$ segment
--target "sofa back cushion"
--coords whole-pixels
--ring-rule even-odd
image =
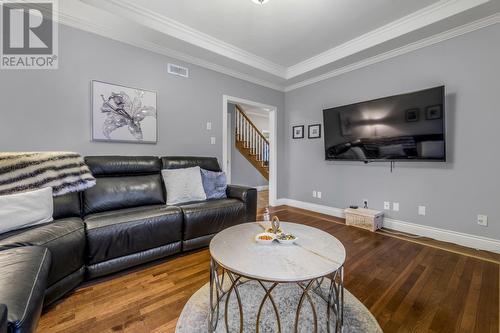
[[[160,204],[165,204],[165,195],[160,173],[161,169],[161,164],[158,157],[116,156],[92,156],[84,158],[96,180],[97,185],[83,192],[83,214],[87,215],[101,212],[141,206]]]
[[[74,217],[81,217],[81,211],[80,192],[74,192],[58,196],[53,198],[54,203],[53,216],[54,219],[60,219]]]
[[[203,169],[217,172],[221,171],[221,169],[216,158],[212,157],[202,157],[180,156],[168,156],[164,157],[161,157],[162,169],[176,169],[194,167],[198,166]]]

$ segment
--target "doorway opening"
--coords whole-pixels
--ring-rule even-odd
[[[223,159],[222,166],[227,175],[228,183],[250,186],[262,191],[268,191],[268,204],[273,207],[277,199],[277,162],[276,139],[277,126],[276,119],[277,107],[236,97],[223,95]]]

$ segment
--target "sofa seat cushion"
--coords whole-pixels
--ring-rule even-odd
[[[85,233],[83,221],[79,218],[69,218],[54,221],[41,225],[15,231],[0,235],[0,249],[13,248],[25,246],[39,246],[48,248],[52,257],[52,263],[48,278],[48,287],[84,266],[85,244]]]
[[[201,202],[182,204],[178,206],[183,210],[184,218],[184,225],[183,240],[187,240],[211,234],[216,233],[228,227],[245,222],[245,205],[241,200],[235,199],[221,199],[219,200],[210,200]]]
[[[46,248],[28,246],[0,251],[0,301],[7,306],[8,328],[8,332],[34,332],[36,328],[41,312],[44,298],[45,290],[47,286],[47,277],[50,267],[50,251]]]
[[[155,205],[143,207],[131,208],[94,214],[87,216],[84,221],[86,225],[87,233],[87,263],[90,265],[102,262],[111,259],[120,257],[154,248],[181,240],[182,232],[182,213],[180,209],[176,207],[170,207],[163,205]]]

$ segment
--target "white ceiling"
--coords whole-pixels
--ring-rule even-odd
[[[169,18],[230,44],[283,66],[290,66],[391,22],[434,3],[439,0],[293,0],[272,0],[264,5],[257,5],[249,0],[188,0],[176,1],[154,0],[134,0],[134,5],[151,10],[158,14]]]
[[[70,25],[144,48],[278,90],[288,90],[355,69],[486,26],[500,22],[500,0],[272,0],[261,6],[247,0],[60,0],[61,22]]]

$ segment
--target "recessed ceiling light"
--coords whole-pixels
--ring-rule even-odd
[[[251,1],[257,4],[262,5],[268,2],[270,0],[253,0]]]

